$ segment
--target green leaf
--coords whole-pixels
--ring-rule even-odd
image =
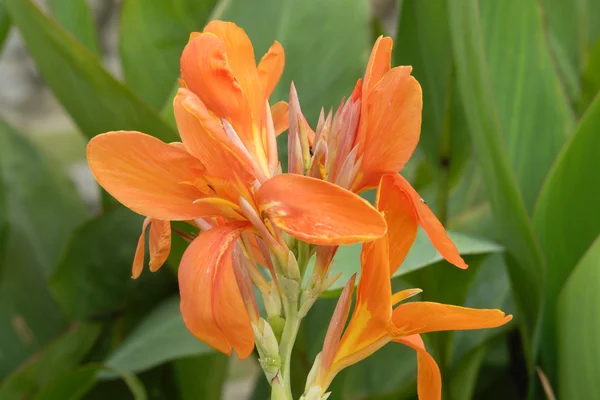
[[[548,49],[544,29],[541,10],[537,0],[509,0],[500,2],[487,0],[480,2],[483,41],[493,97],[493,103],[499,123],[499,130],[503,134],[508,156],[527,210],[531,215],[540,190],[549,169],[574,125],[574,121],[568,98],[563,91]],[[570,1],[569,8],[575,7]],[[540,137],[544,144],[540,146]],[[475,111],[469,108],[469,112]]]
[[[74,326],[45,348],[21,368],[12,373],[3,383],[0,387],[0,399],[7,400],[29,398],[40,389],[73,368],[83,358],[93,345],[100,332],[100,325],[80,324]]]
[[[66,325],[46,286],[46,278],[51,272],[74,229],[86,216],[85,206],[70,183],[59,169],[55,168],[24,136],[0,120],[0,354],[0,379],[58,334]]]
[[[155,107],[160,108],[169,94],[179,74],[179,58],[191,32],[202,30],[216,0],[126,0],[122,7],[120,25],[120,50],[125,80],[139,95]]]
[[[37,393],[33,400],[54,400],[58,399],[65,400],[77,400],[82,398],[93,386],[97,380],[96,376],[99,371],[103,369],[101,365],[87,365],[76,369],[54,380]]]
[[[141,322],[120,346],[108,357],[105,364],[116,371],[123,373],[143,371],[162,363],[180,358],[210,353],[214,350],[194,337],[185,326],[179,310],[179,298],[175,297],[166,301]],[[106,378],[115,378],[114,374],[104,374]]]
[[[497,227],[508,253],[509,271],[522,321],[528,351],[532,351],[535,347],[534,337],[536,333],[541,311],[544,269],[543,260],[531,227],[526,206],[522,198],[508,158],[494,97],[490,75],[486,61],[478,5],[477,0],[467,0],[452,4],[449,10],[451,34],[459,88],[467,112],[467,119],[480,166],[484,176]],[[514,9],[506,1],[508,11]],[[498,10],[502,14],[507,11]]]
[[[443,258],[430,243],[429,239],[423,231],[419,230],[417,237],[410,251],[402,265],[393,275],[393,279],[401,277],[412,272],[429,266],[443,260]],[[348,280],[354,273],[360,273],[360,260],[361,244],[346,246],[341,246],[336,254],[331,274],[342,272],[341,277],[333,284],[325,295],[336,295],[341,291]],[[492,242],[483,239],[473,238],[457,233],[450,233],[450,237],[456,245],[461,255],[471,255],[501,252],[503,248]],[[310,270],[305,274],[310,277]],[[310,264],[309,270],[313,267]]]
[[[595,45],[588,53],[583,72],[581,77],[582,83],[582,89],[580,97],[576,103],[576,108],[580,114],[584,112],[592,102],[597,94],[600,90],[600,40],[598,40]]]
[[[93,318],[110,314],[115,311],[125,308],[135,296],[142,297],[146,301],[166,293],[166,289],[172,286],[173,280],[170,272],[165,268],[153,274],[146,272],[137,280],[131,279],[131,267],[143,221],[142,217],[121,206],[89,221],[77,229],[71,242],[49,281],[51,291],[66,316],[71,320]]]
[[[600,383],[597,378],[600,374],[600,321],[600,292],[597,287],[600,280],[600,239],[596,239],[588,251],[581,260],[567,282],[558,300],[558,354],[559,360],[560,398],[567,399],[600,399]]]
[[[571,99],[577,99],[581,89],[579,78],[582,67],[587,38],[586,24],[581,22],[586,19],[587,0],[577,0],[569,2],[558,0],[541,0],[539,5],[542,9],[547,29],[547,39],[553,52],[556,63]]]
[[[228,363],[229,359],[225,354],[215,353],[192,357],[183,358],[173,362],[173,366],[175,379],[179,388],[180,400],[195,400],[200,399],[213,400],[217,400],[221,399],[223,386],[227,377]]]
[[[586,113],[569,141],[564,148],[549,174],[539,198],[534,218],[534,228],[547,261],[547,302],[550,311],[554,310],[557,297],[562,285],[568,278],[578,261],[589,247],[600,231],[600,214],[597,209],[600,202],[600,183],[598,179],[600,168],[600,159],[597,154],[600,147],[600,136],[597,131],[600,121],[600,97],[597,97]],[[554,377],[555,366],[553,360],[555,341],[552,328],[556,321],[554,312],[550,312],[546,321],[546,351],[544,355],[550,364],[544,366],[551,381]]]
[[[98,59],[88,50],[75,40],[70,35],[48,18],[29,0],[5,0],[6,6],[15,24],[19,29],[30,53],[47,84],[85,135],[89,138],[101,133],[113,130],[137,130],[157,137],[166,142],[176,141],[178,137],[177,132],[161,119],[157,111],[141,100],[128,88],[120,83],[105,70]]]
[[[94,19],[86,0],[47,0],[47,5],[55,20],[76,39],[94,54],[100,55],[95,23]]]
[[[11,20],[9,15],[4,4],[5,3],[0,2],[0,52],[2,51],[5,40],[10,30],[11,24]]]

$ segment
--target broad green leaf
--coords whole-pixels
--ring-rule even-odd
[[[59,25],[67,31],[76,39],[94,54],[99,55],[99,49],[96,28],[94,18],[88,5],[87,0],[47,0],[46,3],[52,15]]]
[[[585,112],[596,96],[600,91],[600,40],[598,40],[593,48],[588,52],[583,72],[581,77],[582,83],[582,89],[580,97],[576,103],[577,110],[581,115]]]
[[[191,32],[202,30],[216,0],[126,0],[122,6],[120,24],[120,51],[124,74],[126,83],[150,104],[158,108],[162,107],[173,86],[179,74],[179,59]]]
[[[600,136],[597,129],[600,124],[600,99],[598,95],[582,119],[575,132],[564,148],[553,167],[541,192],[534,218],[534,228],[547,261],[547,301],[549,310],[555,310],[555,301],[562,286],[574,269],[576,264],[600,232],[600,214],[597,209],[600,202],[600,182],[597,175],[600,170],[600,159],[597,154],[600,147]],[[552,381],[554,377],[553,351],[556,347],[552,327],[556,325],[554,312],[550,312],[546,318],[545,341],[547,351],[543,354],[550,364],[545,365],[545,371]]]
[[[11,24],[11,20],[6,8],[5,4],[0,2],[0,52],[2,51],[5,40],[10,30]]]
[[[568,135],[573,128],[574,122],[568,99],[563,90],[547,46],[541,11],[537,0],[507,0],[499,2],[494,0],[484,0],[480,2],[483,40],[493,99],[493,104],[507,151],[526,208],[531,215],[540,189],[549,169]],[[470,105],[467,109],[470,114],[476,112]],[[568,7],[574,7],[570,1]]]
[[[522,321],[526,339],[526,348],[531,351],[535,346],[533,339],[538,325],[541,309],[544,269],[543,260],[530,223],[526,206],[520,194],[517,182],[510,165],[496,108],[490,75],[485,57],[478,4],[477,0],[466,0],[452,4],[449,10],[451,34],[459,89],[467,112],[467,119],[475,148],[482,171],[499,233],[508,253],[509,271],[519,310],[522,314]]]
[[[596,239],[588,251],[577,265],[570,278],[566,283],[558,299],[558,342],[559,394],[561,399],[600,399],[600,346],[600,293],[598,289],[600,282],[600,239]]]
[[[37,393],[33,400],[77,400],[82,398],[95,384],[97,379],[96,375],[103,367],[99,365],[87,365],[76,369],[65,374],[55,379]]]
[[[416,240],[402,265],[394,274],[392,278],[398,278],[417,270],[421,269],[443,260],[442,256],[436,251],[423,231],[419,230]],[[325,295],[333,295],[339,293],[353,273],[360,273],[360,260],[361,244],[354,244],[356,245],[342,246],[339,248],[334,260],[334,264],[332,268],[331,274],[342,272],[341,276],[331,287]],[[483,239],[473,238],[457,233],[450,233],[450,237],[456,245],[461,255],[472,255],[502,252],[502,247],[492,242]],[[310,277],[310,270],[305,274]],[[311,269],[312,265],[307,268]]]
[[[577,0],[566,2],[559,0],[541,0],[538,6],[542,8],[546,31],[547,39],[553,52],[553,57],[559,70],[568,93],[573,100],[577,99],[581,88],[579,78],[582,68],[587,39],[586,24],[582,22],[586,19],[587,6],[588,0]]]
[[[210,347],[197,339],[189,332],[185,326],[179,310],[179,298],[175,297],[166,301],[141,322],[127,338],[108,358],[104,364],[121,373],[140,372],[165,362],[185,357],[200,355],[214,352]],[[106,374],[106,377],[114,378],[114,374]]]
[[[96,318],[124,309],[135,296],[144,297],[145,301],[164,295],[174,282],[171,272],[166,268],[151,274],[147,269],[138,280],[131,279],[131,268],[135,251],[142,226],[143,218],[122,207],[118,207],[89,221],[78,228],[49,281],[51,291],[64,313],[70,320]],[[148,260],[147,256],[145,266]]]
[[[46,347],[37,355],[19,369],[13,372],[9,377],[5,379],[0,387],[0,398],[4,400],[19,400],[25,398],[31,398],[37,391],[73,368],[83,358],[93,345],[100,332],[100,325],[80,324],[72,327],[65,333]]]
[[[0,379],[53,338],[65,327],[65,322],[47,288],[45,280],[52,270],[74,229],[86,216],[85,206],[78,196],[74,188],[58,168],[54,167],[22,134],[0,120],[0,355]]]
[[[19,29],[28,49],[45,81],[84,134],[89,138],[101,133],[113,130],[137,130],[157,137],[166,142],[176,141],[178,136],[175,130],[162,120],[157,112],[139,98],[128,88],[120,83],[105,70],[95,56],[55,23],[49,19],[29,0],[5,0],[4,2],[15,24]]]
[[[427,1],[409,0],[402,3],[394,52],[394,65],[411,65],[413,69],[412,73],[419,82],[423,90],[423,118],[419,144],[435,167],[438,177],[438,196],[439,200],[438,214],[442,216],[446,213],[447,201],[443,198],[451,186],[449,180],[454,182],[462,170],[472,149],[460,98],[457,93],[453,68],[453,62],[447,17],[447,5],[445,1]]]
[[[179,359],[173,362],[174,376],[179,389],[180,400],[195,400],[199,399],[214,400],[220,400],[224,383],[227,377],[228,363],[229,359],[225,354],[217,353]]]

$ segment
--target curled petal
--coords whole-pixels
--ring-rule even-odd
[[[262,214],[286,232],[308,243],[323,245],[337,245],[374,240],[384,235],[386,231],[385,221],[379,212],[358,196],[344,189],[324,181],[294,174],[282,174],[269,179],[261,186],[256,195],[256,200]]]
[[[146,218],[143,223],[142,229],[136,248],[132,269],[132,278],[136,279],[140,276],[143,269],[144,260],[145,252],[145,233],[149,223],[151,222],[151,218]]]
[[[347,320],[348,315],[352,299],[352,294],[354,289],[355,279],[355,275],[352,275],[343,290],[339,298],[335,309],[328,327],[323,346],[323,350],[321,354],[321,364],[317,379],[317,385],[327,384],[325,381],[331,381],[333,377],[328,377],[332,364],[340,343],[340,339]],[[324,391],[328,386],[321,386]]]
[[[359,135],[364,143],[363,161],[361,166],[364,176],[362,184],[367,187],[376,186],[381,175],[386,172],[399,172],[413,153],[419,139],[421,122],[422,102],[422,92],[419,83],[410,75],[411,67],[396,67],[386,73],[373,89],[368,93],[368,97],[362,99],[363,107],[359,131]]]
[[[388,228],[388,235],[390,248],[389,253],[390,276],[395,272],[405,259],[416,237],[418,226],[418,217],[413,206],[412,201],[408,194],[400,188],[393,184],[393,178],[389,176],[384,176],[377,191],[376,208],[384,215]]]
[[[200,234],[190,245],[183,256],[178,273],[181,297],[181,311],[186,326],[195,336],[217,350],[230,355],[232,348],[243,360],[251,354],[254,344],[253,333],[249,317],[242,299],[233,268],[232,251],[234,245],[239,237],[250,225],[246,222],[234,222],[219,225]]]
[[[284,69],[285,57],[283,48],[279,42],[275,41],[271,46],[266,54],[262,58],[257,68],[265,98],[269,98],[280,79]]]
[[[393,42],[391,38],[380,36],[374,45],[369,59],[364,78],[364,83],[362,86],[363,93],[364,95],[368,94],[391,68],[391,61]]]
[[[436,362],[433,358],[427,351],[419,335],[412,335],[405,337],[395,339],[396,342],[400,343],[412,348],[417,351],[418,373],[418,396],[419,400],[441,400],[441,393],[442,383],[440,370]]]
[[[150,254],[150,260],[149,267],[152,272],[157,271],[166,261],[169,255],[171,248],[171,229],[170,222],[156,219],[151,221],[149,242]]]
[[[194,200],[206,195],[203,175],[205,169],[199,160],[180,148],[166,144],[151,136],[136,132],[121,131],[102,134],[92,138],[87,147],[87,158],[91,171],[100,185],[125,206],[140,214],[162,220],[188,220],[207,215],[216,215],[214,209],[193,204]],[[195,186],[185,183],[196,182]]]
[[[462,269],[466,269],[467,265],[462,258],[453,242],[448,236],[443,226],[424,201],[414,189],[407,180],[398,174],[392,174],[382,177],[380,190],[383,196],[387,192],[401,191],[409,198],[420,225],[425,231],[436,250],[450,263]]]
[[[281,101],[271,106],[271,111],[274,127],[275,134],[278,135],[288,129],[289,122],[288,111],[288,105],[285,101]]]
[[[397,336],[404,336],[429,332],[456,330],[469,330],[500,327],[512,319],[511,315],[505,315],[502,311],[493,309],[475,309],[430,302],[408,302],[400,305],[393,310],[392,317],[392,322],[394,326],[398,331]]]

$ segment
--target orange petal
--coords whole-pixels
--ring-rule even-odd
[[[210,111],[218,117],[229,120],[239,135],[243,143],[250,149],[254,146],[252,139],[252,113],[246,96],[229,63],[230,59],[223,41],[212,33],[202,33],[191,36],[190,40],[184,49],[180,61],[182,78],[190,91],[194,92]]]
[[[391,67],[391,61],[393,42],[390,37],[384,37],[380,36],[375,43],[370,56],[364,77],[363,94],[366,96],[377,84],[390,69]]]
[[[339,347],[341,335],[346,323],[352,299],[352,294],[354,290],[355,278],[355,273],[348,281],[343,290],[338,300],[327,331],[323,346],[323,350],[321,354],[321,364],[317,379],[317,385],[321,385],[322,390],[325,391],[329,383],[333,378],[330,373],[330,369],[332,365],[335,356]]]
[[[388,330],[392,312],[391,295],[391,283],[389,275],[387,234],[377,240],[363,244],[363,249],[361,253],[361,272],[357,292],[357,301],[349,324],[342,339],[334,360],[332,370],[336,372],[365,358],[372,354],[388,342],[390,338]]]
[[[157,271],[166,261],[169,255],[171,248],[171,229],[170,222],[161,220],[153,219],[150,228],[149,246],[150,248],[150,260],[149,267],[152,272]]]
[[[325,181],[294,174],[282,174],[269,179],[261,186],[256,195],[256,200],[262,214],[286,232],[308,243],[323,245],[340,245],[373,240],[384,235],[386,231],[386,226],[383,217],[369,204],[358,196],[351,192]]]
[[[262,127],[262,117],[266,98],[264,94],[254,56],[254,50],[251,42],[243,29],[239,27],[234,23],[221,21],[212,21],[204,27],[204,32],[213,34],[223,41],[227,57],[227,61],[236,80],[242,89],[254,116],[254,122],[260,127]]]
[[[391,300],[391,302],[392,306],[393,306],[409,298],[419,294],[422,293],[422,289],[416,288],[412,288],[414,289],[408,289],[402,290],[393,294]]]
[[[283,132],[288,129],[289,122],[288,113],[288,104],[284,101],[280,101],[272,106],[271,110],[274,126],[275,134],[279,135]]]
[[[285,60],[284,49],[278,41],[275,41],[271,46],[266,54],[262,58],[257,68],[265,99],[269,98],[280,79],[284,69]]]
[[[200,234],[190,245],[183,256],[178,273],[181,298],[181,312],[187,328],[198,338],[217,350],[230,355],[232,347],[243,360],[251,354],[254,344],[252,327],[240,293],[233,269],[232,253],[233,247],[242,232],[250,226],[247,222],[236,222],[220,225]]]
[[[186,89],[179,89],[174,101],[174,111],[179,132],[184,143],[189,152],[198,158],[206,167],[206,175],[227,178],[231,180],[241,179],[245,181],[250,181],[252,168],[247,158],[227,137],[220,121],[209,111],[201,100],[193,93]]]
[[[511,315],[506,316],[502,311],[493,309],[475,309],[443,304],[430,302],[408,302],[400,305],[393,310],[392,317],[392,322],[398,331],[398,335],[404,336],[429,332],[455,330],[468,330],[490,328],[501,326],[513,319]]]
[[[416,237],[418,226],[418,219],[410,198],[405,192],[395,185],[393,176],[383,176],[378,189],[376,201],[376,208],[384,215],[388,228],[388,235],[390,247],[389,251],[390,255],[390,276],[395,272],[405,259]]]
[[[433,358],[427,351],[419,335],[413,335],[396,339],[395,340],[396,342],[401,343],[417,351],[418,373],[418,396],[419,400],[441,400],[441,395],[442,383],[440,370],[436,362]]]
[[[407,180],[397,173],[388,177],[382,178],[382,187],[381,191],[391,190],[391,186],[395,186],[409,197],[418,219],[419,224],[425,231],[436,250],[450,263],[460,268],[465,269],[468,267],[460,255],[456,247],[452,241],[448,236],[443,226],[424,201],[414,189]]]
[[[132,269],[132,278],[137,279],[141,274],[143,270],[145,251],[145,233],[149,223],[151,222],[151,218],[145,218],[140,236],[138,240],[133,262]]]
[[[216,210],[193,204],[193,201],[205,195],[199,188],[184,182],[203,181],[204,167],[199,160],[178,147],[166,144],[151,136],[136,132],[121,131],[102,134],[92,138],[87,147],[87,159],[92,172],[99,184],[120,202],[137,213],[161,220],[188,220],[212,214]]]
[[[361,170],[365,176],[363,184],[367,186],[376,186],[382,173],[400,171],[413,153],[419,139],[421,122],[422,102],[422,94],[420,84],[410,75],[411,67],[396,67],[388,72],[368,94],[368,97],[362,99],[363,105],[359,132],[359,136],[364,136],[364,150]]]

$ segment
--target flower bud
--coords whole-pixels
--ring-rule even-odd
[[[279,353],[279,345],[271,326],[261,317],[256,324],[251,324],[254,332],[256,347],[259,354],[259,362],[268,380],[271,381],[276,376],[280,369],[281,365],[281,361]]]

